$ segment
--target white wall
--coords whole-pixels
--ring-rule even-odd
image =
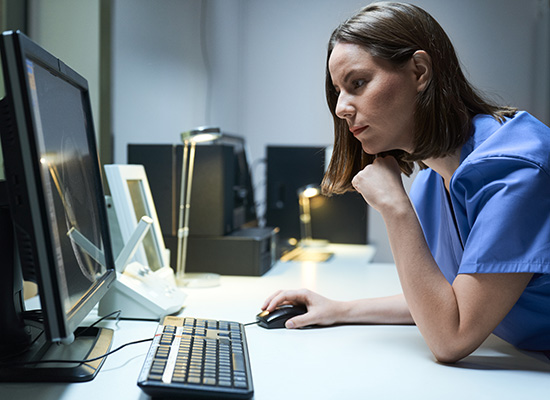
[[[207,81],[200,43],[200,22],[201,2],[192,0],[116,0],[113,5],[114,19],[112,35],[113,41],[113,64],[112,69],[114,153],[115,163],[126,163],[126,149],[128,143],[146,143],[157,142],[170,143],[179,142],[179,133],[205,123]]]
[[[29,0],[28,4],[29,20],[28,33],[29,37],[87,79],[89,87],[95,128],[98,129],[100,117],[99,100],[99,0]]]
[[[247,138],[253,160],[262,159],[267,144],[324,145],[332,143],[332,124],[323,93],[326,43],[333,27],[369,1],[351,0],[113,0],[114,20],[113,39],[113,122],[115,163],[126,162],[126,145],[131,142],[179,142],[179,132],[201,125],[212,124]],[[472,81],[480,88],[508,103],[530,111],[548,124],[550,107],[548,9],[548,0],[411,0],[434,15],[449,34]],[[88,22],[78,17],[93,13],[98,0],[33,0],[30,4],[41,9],[38,17],[62,23],[61,33],[55,37],[49,32],[40,33],[57,43],[67,42],[74,36],[72,57],[80,58],[80,41],[86,40],[79,35]],[[370,238],[378,247],[377,260],[391,261],[384,225],[377,214],[371,213]],[[74,67],[92,80],[96,72],[78,66]],[[95,37],[94,29],[90,27],[90,38]]]

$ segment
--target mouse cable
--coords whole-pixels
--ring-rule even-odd
[[[254,325],[259,323],[259,321],[254,321],[256,322],[251,322],[243,324],[244,327],[245,325],[245,327],[250,325]]]

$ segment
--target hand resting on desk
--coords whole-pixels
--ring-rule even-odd
[[[336,323],[336,318],[338,314],[339,306],[339,302],[333,301],[306,289],[292,290],[286,291],[280,290],[271,295],[264,303],[261,308],[264,310],[271,312],[278,306],[285,304],[304,304],[307,308],[307,313],[294,317],[288,320],[285,325],[288,329],[301,328],[310,325],[330,325]]]
[[[307,289],[297,290],[280,290],[268,297],[262,306],[262,310],[272,311],[278,306],[284,304],[304,304],[307,308],[307,313],[292,318],[287,321],[285,327],[291,329],[314,325],[326,326],[343,323],[386,324],[413,324],[414,322],[410,314],[408,307],[402,294],[388,297],[365,299],[350,301],[337,301],[329,299]]]

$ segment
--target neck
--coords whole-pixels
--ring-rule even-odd
[[[435,158],[424,160],[424,163],[430,168],[439,174],[444,180],[445,187],[449,192],[450,181],[454,173],[460,164],[460,151],[456,151],[456,152],[448,156],[443,157],[439,158]]]

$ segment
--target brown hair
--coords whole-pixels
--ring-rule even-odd
[[[351,180],[359,171],[372,162],[377,155],[366,154],[362,149],[360,142],[351,136],[346,122],[336,116],[335,111],[338,99],[338,95],[333,85],[328,66],[332,51],[337,43],[347,43],[356,44],[369,51],[372,56],[388,60],[397,68],[402,66],[419,50],[424,50],[432,59],[432,74],[428,85],[416,98],[414,137],[414,150],[412,154],[397,150],[386,153],[395,156],[404,174],[411,175],[415,162],[425,169],[422,160],[447,156],[464,144],[470,136],[472,118],[478,114],[489,114],[503,123],[504,118],[513,116],[517,109],[492,105],[482,98],[464,76],[452,43],[442,28],[432,16],[420,8],[411,4],[379,2],[368,5],[335,29],[328,45],[325,90],[328,105],[333,116],[335,134],[333,155],[322,183],[323,192],[328,195],[352,190]]]

